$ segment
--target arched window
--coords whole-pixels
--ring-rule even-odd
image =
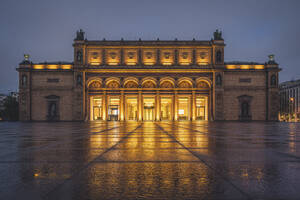
[[[45,97],[47,102],[47,120],[51,121],[55,120],[53,121],[59,120],[59,98],[61,97],[54,95],[50,95]]]
[[[27,76],[26,75],[22,75],[21,85],[24,87],[27,85]]]
[[[218,63],[222,62],[222,54],[221,50],[218,50],[216,53],[216,62]]]
[[[76,84],[80,86],[82,86],[82,76],[79,74],[78,73],[76,80]]]
[[[222,78],[221,74],[218,74],[216,77],[216,85],[221,86],[222,84]]]
[[[271,78],[271,86],[276,86],[277,84],[277,79],[276,75],[272,75]]]
[[[76,53],[76,59],[78,62],[82,62],[83,54],[82,56],[82,51],[80,50],[79,49]]]

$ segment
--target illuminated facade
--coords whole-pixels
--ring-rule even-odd
[[[282,121],[299,122],[300,120],[300,80],[295,80],[291,81],[288,81],[281,83],[279,87],[280,89],[280,120]]]
[[[29,61],[29,57],[25,55],[25,59],[19,66],[20,118],[22,120],[50,120],[73,121],[91,120],[150,121],[173,120],[277,120],[279,107],[278,84],[278,76],[279,68],[271,55],[269,62],[261,64],[260,63],[224,62],[224,41],[220,32],[216,31],[212,40],[204,41],[193,40],[189,41],[159,41],[145,41],[141,40],[135,41],[108,41],[104,40],[92,41],[84,38],[84,33],[80,29],[74,40],[74,63],[43,63],[35,64]]]

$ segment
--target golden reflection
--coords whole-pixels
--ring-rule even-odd
[[[291,126],[290,124],[290,129],[288,141],[289,147],[290,152],[295,153],[296,151],[296,134],[294,128],[295,130],[295,126],[293,123]]]

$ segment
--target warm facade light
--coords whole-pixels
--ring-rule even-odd
[[[208,65],[208,63],[206,62],[199,62],[198,65]]]
[[[44,69],[44,65],[33,65],[33,68],[36,69]]]
[[[94,66],[96,66],[100,65],[100,62],[91,62],[90,64]]]
[[[118,65],[118,62],[109,62],[108,65]]]
[[[47,69],[58,69],[58,65],[54,65],[50,64],[52,65],[47,65]]]
[[[237,68],[236,65],[227,65],[226,68],[229,69],[236,69]]]
[[[264,69],[264,65],[255,65],[254,68],[257,69]]]
[[[248,65],[240,65],[240,69],[250,69],[250,66]]]
[[[136,65],[136,62],[128,62],[127,65]]]
[[[61,65],[61,69],[71,69],[72,67],[72,65]]]

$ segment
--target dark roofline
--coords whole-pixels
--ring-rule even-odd
[[[56,64],[60,65],[65,64],[75,64],[73,62],[63,61],[58,61],[50,62],[44,61],[46,62],[32,63],[33,64]]]
[[[85,41],[80,41],[88,45],[101,45],[105,46],[112,45],[120,46],[127,45],[138,46],[153,45],[158,46],[169,45],[173,46],[184,45],[195,46],[200,45],[204,45],[211,46],[213,43],[213,41],[209,40],[200,40],[202,41],[196,40],[83,40]],[[76,40],[74,44],[78,43],[77,42]]]
[[[265,63],[254,62],[244,61],[230,61],[228,62],[223,63],[226,65],[265,65]]]

